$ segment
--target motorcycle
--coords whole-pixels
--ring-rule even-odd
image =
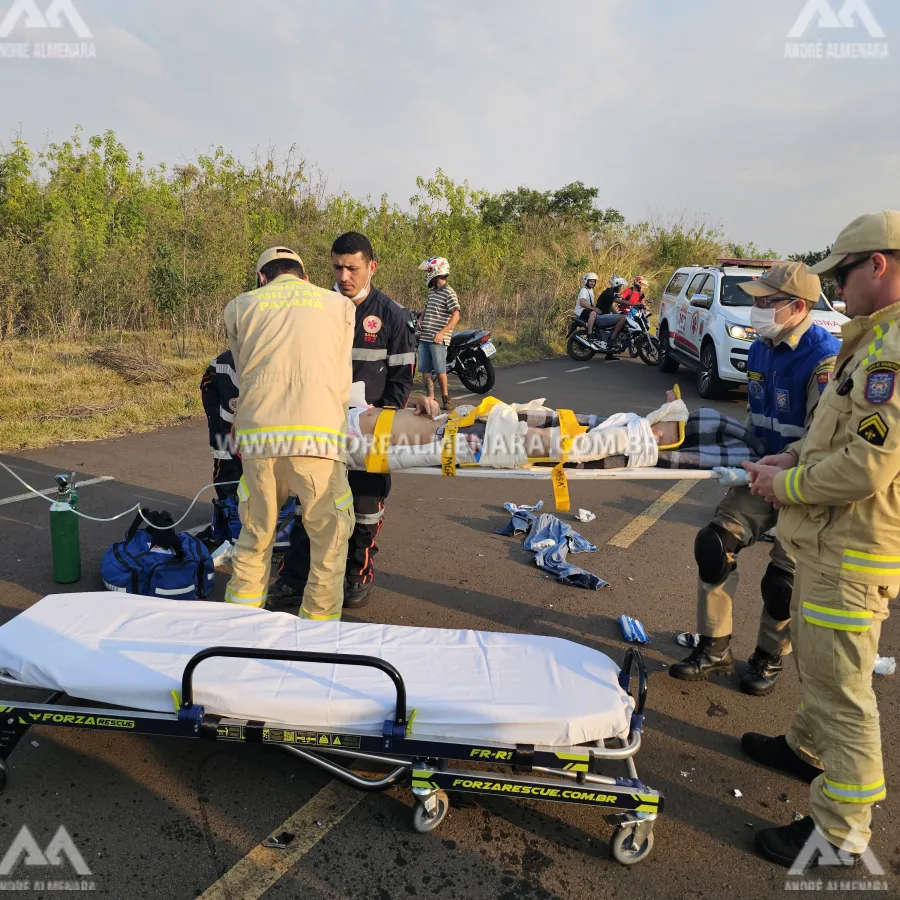
[[[599,351],[616,355],[628,352],[632,358],[640,357],[648,366],[657,366],[659,362],[659,339],[650,333],[649,316],[645,307],[633,307],[627,310],[625,327],[619,332],[614,342],[610,345],[610,337],[614,328],[601,328],[595,327],[593,335],[587,335],[586,322],[581,320],[577,314],[573,314],[567,340],[567,353],[573,361],[581,362],[589,360]],[[608,349],[602,350],[601,342],[607,343]]]
[[[496,375],[492,359],[496,354],[496,348],[492,341],[490,332],[479,330],[462,330],[452,335],[447,354],[447,374],[454,373],[469,392],[485,394],[494,387]],[[409,327],[419,340],[416,327],[418,319],[417,313],[408,322]]]

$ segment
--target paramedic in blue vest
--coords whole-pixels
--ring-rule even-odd
[[[353,302],[357,314],[352,354],[353,381],[365,383],[365,401],[375,407],[405,409],[412,388],[416,355],[415,336],[408,324],[412,317],[403,307],[370,283],[378,267],[370,241],[361,233],[349,232],[337,238],[330,249],[336,289]],[[386,500],[391,488],[391,475],[351,470],[348,475],[353,497],[356,524],[349,540],[343,609],[358,609],[366,605],[374,576],[373,559],[378,550],[376,539],[382,527]],[[298,518],[291,532],[290,545],[281,565],[278,581],[270,588],[267,608],[277,610],[299,605],[309,572],[309,541]]]
[[[812,320],[810,313],[821,294],[820,280],[801,262],[776,265],[761,278],[739,286],[754,299],[750,322],[758,336],[748,352],[748,427],[763,444],[767,456],[775,455],[804,435],[811,422],[816,405],[829,380],[841,342]],[[731,647],[733,602],[738,587],[737,555],[776,525],[778,513],[763,497],[753,495],[747,486],[732,488],[717,508],[714,519],[695,538],[695,556],[699,569],[697,627],[701,640],[687,658],[669,668],[670,676],[687,681],[700,681],[711,675],[727,675],[735,672]],[[760,697],[773,691],[782,669],[782,657],[790,652],[790,607],[795,566],[795,559],[776,540],[761,585],[763,605],[756,646],[741,680],[742,691]]]

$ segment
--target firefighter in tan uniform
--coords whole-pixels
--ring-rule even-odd
[[[775,455],[805,433],[834,365],[840,342],[810,318],[810,312],[821,296],[821,281],[800,261],[773,266],[762,278],[739,285],[754,301],[750,320],[758,335],[748,353],[748,409],[746,425],[763,446],[765,455]],[[747,486],[732,488],[717,508],[713,520],[696,535],[695,556],[698,566],[697,630],[701,640],[686,659],[669,667],[670,676],[687,681],[700,681],[713,674],[730,674],[735,670],[731,646],[733,604],[739,581],[737,555],[776,525],[777,511],[763,498],[752,494]],[[770,562],[760,586],[763,603],[756,646],[740,682],[743,692],[761,697],[773,691],[782,669],[782,657],[790,652],[790,607],[795,565],[793,558],[777,540],[771,551]]]
[[[226,602],[255,607],[265,606],[278,512],[289,494],[297,495],[311,546],[311,568],[299,615],[316,620],[341,618],[347,542],[354,522],[346,465],[346,416],[349,404],[352,371],[351,354],[355,321],[354,305],[340,294],[315,287],[307,281],[300,256],[281,246],[262,253],[257,266],[258,288],[231,300],[225,311],[226,330],[239,381],[240,395],[235,415],[234,433],[244,466],[239,492],[242,531],[233,551],[233,574],[226,591]]]
[[[787,736],[743,735],[742,747],[751,756],[763,764],[787,770],[811,782],[810,816],[789,826],[758,832],[757,847],[768,859],[790,866],[816,830],[849,865],[866,850],[871,834],[871,806],[885,797],[878,711],[871,681],[881,628],[900,586],[900,392],[896,383],[900,365],[900,211],[891,210],[858,218],[838,236],[830,256],[812,270],[834,277],[852,320],[843,327],[843,341],[832,379],[822,397],[808,435],[781,455],[745,465],[754,478],[752,491],[779,505],[778,538],[797,559],[791,628],[803,700]]]

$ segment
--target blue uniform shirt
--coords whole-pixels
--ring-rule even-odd
[[[839,340],[808,318],[774,347],[759,338],[751,346],[748,357],[748,402],[751,430],[763,443],[768,455],[781,453],[785,447],[804,435],[811,404],[809,400],[811,382],[816,378],[819,395],[824,390],[841,344]]]

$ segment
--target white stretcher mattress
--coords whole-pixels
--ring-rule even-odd
[[[28,685],[63,691],[73,697],[147,711],[173,712],[172,689],[180,692],[183,669],[193,654],[212,646],[225,646],[349,653],[380,657],[397,667],[407,687],[409,713],[416,710],[411,736],[564,746],[627,735],[634,702],[617,684],[618,665],[602,653],[563,639],[541,636],[339,622],[310,622],[291,615],[210,602],[183,602],[101,592],[49,595],[0,628],[0,671]],[[381,730],[384,720],[393,717],[395,694],[391,679],[376,670],[356,667],[213,658],[201,663],[194,674],[194,701],[214,714],[332,730]]]

